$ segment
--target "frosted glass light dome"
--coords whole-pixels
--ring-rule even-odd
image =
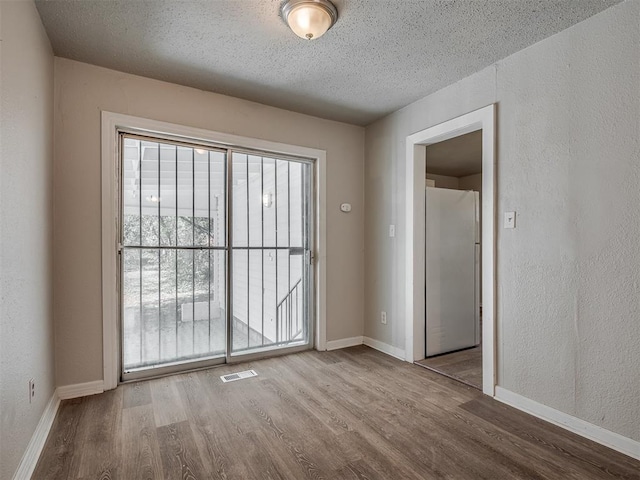
[[[312,40],[321,37],[334,24],[337,19],[337,11],[334,5],[326,0],[290,0],[282,6],[282,14],[284,19],[295,34],[304,39]]]

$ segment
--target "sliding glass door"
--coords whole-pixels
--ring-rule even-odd
[[[266,156],[234,152],[232,166],[232,278],[232,295],[233,319],[231,333],[231,354],[308,342],[309,332],[307,317],[310,300],[310,217],[311,164]]]
[[[120,280],[122,375],[124,380],[221,363],[243,354],[310,343],[312,276],[310,261],[312,214],[312,164],[302,160],[286,159],[121,133],[121,163]]]

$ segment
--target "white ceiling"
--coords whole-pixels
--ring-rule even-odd
[[[242,98],[321,117],[365,126],[377,119],[605,9],[621,0],[333,0],[339,12],[338,23],[326,34],[316,41],[304,41],[293,34],[279,16],[280,0],[35,0],[56,55],[113,69]]]
[[[473,132],[450,139],[445,141],[430,145],[426,149],[426,169],[427,173],[457,177],[462,177],[482,172],[482,130]]]

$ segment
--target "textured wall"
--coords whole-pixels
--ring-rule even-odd
[[[55,210],[54,214],[56,353],[57,382],[60,386],[102,379],[101,257],[100,136],[100,111],[104,110],[217,131],[327,150],[327,341],[361,335],[363,330],[364,282],[363,278],[364,170],[364,128],[324,120],[242,100],[139,77],[64,59],[55,58],[55,167],[54,180]],[[348,216],[339,212],[341,202],[352,202],[353,210]]]
[[[55,387],[53,359],[52,268],[52,221],[53,109],[53,54],[33,2],[15,2],[0,2],[0,216],[0,480],[12,478],[46,405],[51,398]],[[31,404],[28,400],[28,384],[30,377],[36,381],[36,396]]]
[[[404,348],[404,264],[405,136],[494,102],[498,104],[497,215],[513,210],[519,214],[516,230],[497,230],[497,260],[498,384],[509,390],[635,440],[640,440],[640,280],[638,239],[640,235],[640,144],[640,1],[630,0],[603,12],[405,108],[366,128],[365,226],[366,252],[365,335]],[[398,225],[396,239],[389,239],[385,232],[391,222]],[[387,325],[379,324],[379,310],[389,311]]]

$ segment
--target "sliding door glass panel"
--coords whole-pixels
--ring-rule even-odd
[[[232,159],[232,169],[233,241],[231,250],[233,287],[232,292],[232,354],[251,352],[263,349],[308,344],[309,338],[311,275],[310,269],[311,201],[311,184],[312,166],[308,163],[234,152]]]
[[[157,362],[159,359],[159,321],[160,301],[158,293],[158,276],[160,271],[159,264],[159,250],[153,249],[141,249],[141,272],[142,282],[141,301],[140,303],[142,312],[141,315],[142,321],[140,327],[142,342],[141,357],[147,362]]]
[[[306,328],[308,325],[304,320],[305,297],[304,286],[302,281],[304,274],[304,268],[305,264],[303,255],[290,255],[290,278],[297,281],[290,287],[290,293],[287,297],[287,308],[290,315],[287,320],[292,331],[291,338],[294,340],[305,338],[306,334]]]
[[[289,229],[289,198],[290,194],[289,187],[289,162],[276,160],[275,177],[276,175],[276,195],[275,199],[276,219],[277,229],[276,227],[277,243],[277,247],[288,247],[290,234]]]
[[[277,331],[276,342],[280,343],[291,339],[288,330],[288,313],[287,309],[291,280],[289,276],[289,250],[278,249],[276,260],[276,289],[278,301],[276,312],[277,321],[276,330]]]
[[[263,253],[262,249],[249,251],[249,264],[248,268],[249,274],[249,332],[259,332],[259,335],[248,336],[248,344],[249,348],[263,345],[263,337],[264,327],[263,302],[262,298],[263,288],[263,273],[262,271],[263,263],[262,259]]]
[[[123,376],[130,372],[180,363],[226,356],[226,152],[163,141],[154,141],[131,135],[122,135],[122,142],[121,307]]]
[[[264,311],[263,315],[265,327],[264,330],[264,341],[266,346],[276,343],[277,338],[276,325],[276,314],[277,298],[274,279],[276,278],[276,260],[277,251],[273,249],[263,249],[263,262],[264,284],[263,290],[264,294]]]
[[[276,187],[275,176],[275,159],[263,158],[263,177],[262,181],[263,185],[262,191],[263,193],[262,198],[263,226],[262,224],[263,236],[263,246],[276,246],[276,210],[274,207]]]
[[[179,246],[190,246],[194,245],[194,196],[195,194],[193,186],[194,181],[193,164],[194,150],[188,148],[179,146],[175,146],[177,161],[177,183],[176,187],[177,201],[177,241]]]
[[[212,247],[226,247],[227,240],[226,235],[226,155],[219,152],[209,152],[209,222],[208,226],[209,230],[209,245]]]
[[[298,163],[290,162],[288,166],[289,168],[289,193],[290,197],[289,202],[290,206],[289,213],[290,231],[289,242],[291,247],[304,247],[303,240],[304,224],[306,220],[304,213],[304,209],[305,201],[303,187],[303,173],[305,165]]]
[[[122,321],[122,336],[127,340],[123,345],[123,364],[128,365],[140,364],[142,361],[142,349],[141,345],[142,335],[141,312],[141,250],[124,250],[122,253],[122,289],[121,303],[123,304]]]
[[[172,249],[164,249],[160,251],[160,276],[159,280],[160,296],[160,347],[159,358],[170,358],[177,350],[177,346],[175,328],[178,323],[179,318],[177,314],[177,279],[175,273],[178,266],[177,259],[178,255],[176,250]],[[173,231],[175,239],[175,227]]]
[[[160,147],[160,177],[158,201],[160,229],[160,245],[165,246],[176,246],[177,226],[177,171],[176,150],[175,146],[169,145],[163,147],[159,143]]]
[[[236,250],[232,257],[232,286],[233,298],[232,303],[233,307],[232,311],[233,315],[232,326],[232,332],[233,350],[240,350],[248,348],[248,340],[247,342],[248,329],[248,249],[244,248]]]
[[[209,350],[212,352],[226,352],[227,327],[226,314],[226,251],[220,250],[209,250],[209,276],[210,280],[209,291],[209,307],[208,315],[209,319],[208,332]]]
[[[194,272],[195,268],[194,261],[194,250],[182,249],[178,251],[178,263],[176,272],[178,289],[177,295],[178,299],[177,304],[177,319],[176,326],[177,348],[175,354],[176,358],[184,358],[189,356],[189,352],[193,352],[193,333],[195,313],[195,289]]]

